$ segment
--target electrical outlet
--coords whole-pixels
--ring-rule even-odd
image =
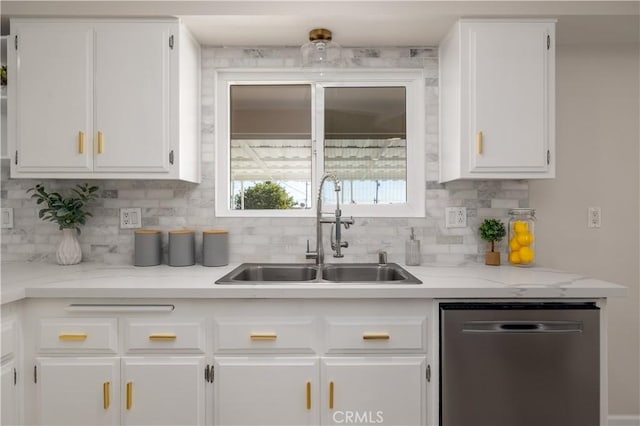
[[[467,226],[467,213],[465,207],[446,207],[445,210],[445,228],[463,228]]]
[[[9,229],[13,228],[13,208],[2,208],[1,211],[1,228]]]
[[[588,207],[588,218],[587,227],[590,228],[600,228],[601,226],[601,219],[602,221],[601,212],[601,208],[599,207]]]
[[[141,228],[141,208],[120,208],[120,229],[128,229]]]

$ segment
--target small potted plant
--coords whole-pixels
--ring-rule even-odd
[[[31,198],[36,199],[37,205],[46,204],[39,212],[40,219],[57,223],[63,234],[63,238],[56,252],[56,257],[58,264],[65,265],[78,264],[82,259],[82,252],[77,237],[80,232],[80,225],[84,225],[87,218],[93,215],[86,210],[86,204],[97,197],[98,186],[78,185],[71,189],[72,194],[66,197],[57,192],[48,192],[43,184],[38,184],[34,187],[28,189],[27,193],[33,192]]]
[[[481,238],[491,244],[491,249],[486,255],[485,264],[488,265],[497,266],[501,264],[500,259],[500,252],[495,250],[495,242],[499,242],[506,234],[505,226],[500,220],[494,219],[485,219],[480,226],[479,230]]]

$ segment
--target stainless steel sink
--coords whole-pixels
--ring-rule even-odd
[[[326,281],[335,282],[349,282],[380,283],[419,284],[422,282],[398,265],[393,263],[387,264],[376,264],[356,263],[354,264],[335,264],[325,265],[322,270],[321,278]]]
[[[244,263],[218,280],[215,284],[276,284],[280,283],[291,284],[322,283],[347,283],[370,284],[421,284],[419,280],[400,266],[393,263],[380,265],[371,263],[333,264],[327,264],[320,266],[304,264],[248,263]]]
[[[303,264],[285,264],[253,263],[244,263],[239,266],[216,282],[216,284],[231,284],[266,283],[277,283],[306,282],[315,281],[318,277],[318,269],[315,265]]]

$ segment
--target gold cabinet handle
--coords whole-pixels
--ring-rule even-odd
[[[83,341],[87,339],[88,335],[85,333],[66,333],[64,334],[60,334],[59,336],[59,340],[66,341]]]
[[[103,405],[105,410],[109,408],[110,406],[110,382],[104,382],[103,385]]]
[[[177,339],[177,335],[172,333],[158,333],[156,334],[152,334],[148,336],[149,340],[154,341],[172,341]]]
[[[126,385],[126,408],[127,410],[131,410],[133,403],[133,383],[129,381]]]
[[[481,155],[483,154],[483,132],[481,131],[477,133],[477,146],[478,154]]]
[[[103,133],[100,131],[99,130],[97,134],[98,142],[98,154],[102,154],[104,150],[104,142]]]
[[[252,333],[249,338],[253,341],[275,341],[277,338],[277,334],[275,333]]]
[[[85,136],[84,132],[80,131],[79,130],[78,139],[78,152],[81,154],[85,153],[84,152],[84,142]]]
[[[307,382],[306,385],[306,406],[307,410],[311,410],[311,382]]]
[[[333,409],[334,407],[334,383],[332,380],[329,384],[329,409]]]
[[[390,334],[388,333],[369,333],[365,332],[362,336],[363,340],[389,340],[390,338]]]

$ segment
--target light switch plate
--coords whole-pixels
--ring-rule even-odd
[[[130,229],[141,228],[141,208],[120,208],[120,229]]]
[[[1,208],[1,228],[8,229],[14,228],[13,227],[13,208]]]

